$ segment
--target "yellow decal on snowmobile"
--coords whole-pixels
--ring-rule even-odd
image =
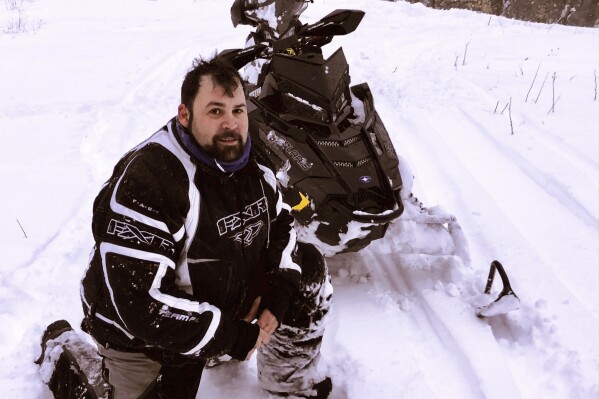
[[[286,51],[287,54],[293,56],[297,55],[296,54],[295,50],[292,48],[287,48]]]
[[[292,207],[292,210],[296,211],[300,211],[310,204],[310,200],[300,192],[299,193],[299,194],[301,198],[300,202],[296,205]]]

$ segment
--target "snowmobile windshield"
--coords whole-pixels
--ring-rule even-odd
[[[293,22],[300,16],[307,7],[309,0],[305,1],[299,0],[245,0],[243,6],[243,13],[251,25],[261,27],[259,28],[270,30],[278,38],[288,31]]]

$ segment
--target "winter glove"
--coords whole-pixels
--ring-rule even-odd
[[[252,324],[243,320],[239,320],[235,322],[237,329],[237,336],[228,354],[234,359],[242,361],[245,360],[254,347],[258,338],[260,332],[260,328],[256,324]]]
[[[260,304],[260,312],[267,308],[280,323],[284,318],[289,306],[291,298],[296,291],[294,285],[284,280],[281,281],[277,281],[276,285],[271,287],[263,297]]]

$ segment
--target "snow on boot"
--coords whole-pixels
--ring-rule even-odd
[[[276,397],[280,397],[290,399],[327,399],[332,391],[332,381],[330,377],[326,377],[324,380],[316,384],[312,387],[296,393],[290,394],[272,394]]]
[[[212,358],[208,359],[206,363],[205,368],[211,368],[216,367],[223,364],[233,362],[238,362],[240,361],[231,358],[231,356],[225,354],[219,357]]]
[[[111,387],[104,379],[102,375],[102,359],[93,346],[83,340],[72,328],[66,320],[60,320],[50,324],[46,329],[41,340],[41,356],[34,362],[40,366],[40,374],[44,383],[48,385],[56,399],[111,399]]]

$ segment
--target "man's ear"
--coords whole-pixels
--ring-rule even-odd
[[[189,123],[190,115],[189,111],[185,105],[181,103],[178,107],[178,118],[181,125],[188,129],[189,129]]]

